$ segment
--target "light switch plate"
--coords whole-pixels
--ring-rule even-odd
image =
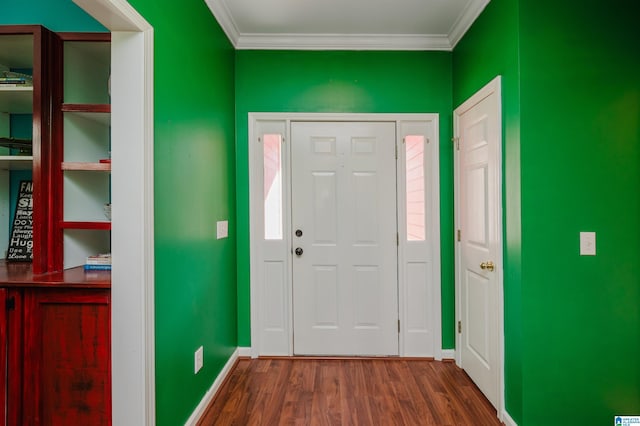
[[[200,346],[196,351],[194,355],[194,374],[197,374],[203,366],[203,346]]]
[[[218,221],[217,224],[217,239],[227,238],[228,236],[228,221],[224,220],[226,221]]]
[[[580,256],[596,256],[596,232],[580,232]]]

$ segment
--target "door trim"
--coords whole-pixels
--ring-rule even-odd
[[[113,203],[118,207],[113,211],[112,230],[112,247],[114,267],[112,274],[111,299],[112,420],[113,424],[155,425],[155,368],[154,243],[154,38],[153,27],[125,0],[72,0],[82,9],[111,31],[112,97],[112,185]]]
[[[495,261],[496,265],[496,275],[498,299],[497,304],[497,323],[498,353],[497,357],[498,391],[497,411],[499,419],[504,421],[507,415],[505,405],[504,368],[504,299],[503,250],[504,232],[502,220],[503,208],[503,191],[502,131],[503,127],[502,118],[501,76],[498,76],[454,110],[454,141],[460,136],[459,123],[460,117],[470,109],[489,96],[495,94],[498,98],[496,113],[499,127],[498,138],[494,160],[497,165],[495,182],[490,183],[499,187],[500,203],[496,206],[497,217],[491,218],[494,227],[499,230]],[[462,318],[461,280],[460,244],[456,243],[455,248],[455,269],[456,273],[455,286],[455,320],[457,324]],[[460,191],[459,172],[460,172],[459,155],[458,151],[454,148],[455,156],[454,162],[455,224],[455,229],[460,229],[459,195]],[[456,348],[462,348],[461,334],[456,331]],[[461,350],[456,350],[456,364],[461,367]]]
[[[402,266],[405,262],[406,241],[401,237],[398,252],[399,275],[398,280],[398,308],[401,321],[399,337],[399,356],[418,356],[442,359],[440,236],[440,204],[439,153],[440,137],[438,125],[439,114],[369,114],[327,113],[249,113],[249,136],[248,140],[249,166],[250,265],[251,357],[265,356],[261,339],[262,315],[260,311],[261,293],[263,281],[262,272],[264,232],[263,211],[262,151],[258,142],[260,125],[282,129],[285,140],[283,173],[287,179],[290,174],[290,156],[288,147],[290,139],[290,124],[294,121],[357,122],[396,122],[396,144],[399,158],[397,170],[398,194],[398,232],[401,233],[405,225],[403,184],[404,168],[402,160],[400,128],[403,124],[428,123],[434,138],[430,142],[430,155],[425,168],[428,173],[426,179],[431,198],[426,207],[427,226],[429,250],[431,254],[428,277],[431,283],[431,302],[426,304],[430,320],[429,341],[422,342],[429,352],[416,352],[415,337],[407,335],[407,287]],[[292,291],[290,254],[285,258],[286,283],[283,292],[283,333],[285,341],[278,352],[269,355],[293,356]],[[291,230],[291,201],[290,186],[287,180],[284,186],[284,229]],[[287,251],[291,249],[291,232],[284,232],[284,242]]]

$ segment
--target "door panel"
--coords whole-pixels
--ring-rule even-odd
[[[499,381],[498,344],[498,315],[500,304],[498,286],[498,247],[500,239],[499,219],[500,191],[497,175],[500,166],[498,153],[499,135],[498,96],[494,93],[479,101],[459,116],[457,128],[459,141],[458,172],[458,224],[461,234],[458,260],[460,273],[461,307],[460,317],[462,322],[461,349],[461,364],[464,369],[493,404],[497,406]]]
[[[490,359],[488,339],[489,331],[486,329],[489,318],[489,292],[490,284],[489,280],[482,276],[473,272],[467,271],[466,281],[467,319],[467,329],[465,346],[472,352],[472,356],[482,363],[484,368],[488,368]]]
[[[338,209],[336,172],[312,172],[313,186],[311,190],[314,197],[314,208],[311,212],[313,219],[313,232],[314,244],[330,244],[335,246],[337,242],[337,223]]]
[[[335,329],[338,325],[338,311],[337,313],[339,290],[337,286],[338,280],[337,268],[334,266],[313,266],[314,281],[313,279],[315,302],[312,307],[315,314],[312,327],[319,329],[324,328],[330,328]]]
[[[292,140],[292,230],[302,230],[302,236],[292,235],[293,246],[303,251],[293,255],[294,350],[296,354],[321,355],[398,355],[397,255],[395,123],[315,122],[295,122],[291,125]]]

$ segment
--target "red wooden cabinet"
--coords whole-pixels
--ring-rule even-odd
[[[108,290],[92,290],[38,288],[24,290],[24,315],[23,408],[25,425],[107,425],[111,424],[110,341],[110,296]]]
[[[1,308],[6,306],[7,294],[7,288],[0,288],[0,360],[7,360],[7,354],[8,338],[7,333],[7,310]],[[7,395],[7,383],[8,377],[7,375],[8,371],[6,362],[0,362],[0,384],[4,384],[4,386],[0,385],[0,419],[6,419]]]
[[[22,306],[22,290],[18,288],[1,288],[3,301],[1,307],[3,312],[0,316],[0,328],[4,328],[5,332],[4,347],[4,353],[1,359],[6,373],[2,383],[5,384],[5,412],[3,418],[4,424],[14,426],[23,425],[22,383],[23,361],[23,335],[22,328],[24,320]]]
[[[0,386],[0,424],[13,426],[60,425],[111,425],[110,294],[109,289],[71,289],[44,287],[30,287],[18,289],[0,288],[0,301],[6,309],[0,309],[0,358],[6,362],[1,362],[0,375],[5,386]]]

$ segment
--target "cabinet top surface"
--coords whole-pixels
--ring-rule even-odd
[[[111,271],[84,271],[82,266],[58,272],[36,275],[33,274],[32,263],[8,262],[4,260],[0,260],[0,286],[5,287],[44,287],[67,288],[91,288],[102,289],[111,287]]]

